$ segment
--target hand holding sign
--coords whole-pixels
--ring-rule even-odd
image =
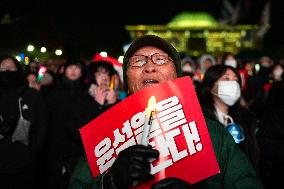
[[[154,176],[150,172],[150,164],[149,159],[156,159],[159,155],[158,151],[149,146],[139,145],[134,145],[120,152],[116,160],[111,168],[104,177],[103,181],[103,185],[105,189],[112,188],[123,189],[128,188],[132,185],[134,181],[142,182],[154,179]]]

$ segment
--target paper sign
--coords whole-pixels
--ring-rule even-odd
[[[159,159],[151,163],[151,173],[155,175],[155,180],[140,185],[136,188],[149,188],[152,182],[156,182],[166,177],[176,177],[184,180],[192,184],[215,174],[219,173],[219,167],[214,152],[206,124],[192,83],[190,77],[184,77],[178,79],[165,82],[142,90],[130,96],[101,115],[79,130],[84,144],[85,150],[90,168],[93,175],[95,177],[109,169],[115,160],[119,152],[128,147],[136,144],[140,144],[145,118],[145,111],[148,101],[151,96],[155,96],[157,101],[155,114],[150,131],[149,140],[150,144],[160,152]]]

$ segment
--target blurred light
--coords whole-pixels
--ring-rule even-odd
[[[26,65],[29,64],[29,57],[26,56],[24,59],[24,61]]]
[[[258,64],[256,64],[255,67],[256,72],[259,72],[260,68],[260,65]]]
[[[107,52],[100,52],[100,55],[103,57],[107,57]]]
[[[16,59],[20,62],[21,61],[21,57],[19,56],[15,56]]]
[[[239,47],[241,46],[241,43],[238,41],[236,41],[236,46]]]
[[[123,63],[123,60],[124,56],[119,56],[118,61],[121,63]]]
[[[20,53],[20,55],[19,55],[21,59],[22,62],[25,58],[25,54],[24,53]]]
[[[192,55],[193,53],[193,56],[198,56],[199,52],[198,54],[198,51],[193,51]]]
[[[46,67],[44,66],[40,66],[39,70],[38,71],[38,76],[37,80],[40,81],[43,77],[46,71]]]
[[[59,56],[62,55],[63,52],[61,51],[63,50],[57,49],[55,50],[55,54]]]
[[[45,53],[47,49],[45,47],[41,47],[41,50],[39,50],[43,53]]]
[[[35,47],[32,45],[28,45],[27,50],[27,51],[31,52],[34,51]]]

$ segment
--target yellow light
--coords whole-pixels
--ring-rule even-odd
[[[151,112],[154,111],[155,111],[156,101],[156,97],[155,96],[151,96],[148,101],[148,106],[146,110],[146,115],[149,116],[150,116]]]
[[[33,49],[36,48],[32,45],[28,45],[27,50],[27,51],[31,52],[35,50]]]
[[[45,53],[47,49],[45,48],[47,47],[41,47],[41,50],[39,50],[43,53]]]
[[[63,55],[61,54],[63,53],[62,50],[58,49],[57,49],[56,48],[55,53],[57,56]]]
[[[148,137],[150,132],[150,128],[152,124],[153,117],[155,113],[156,100],[155,96],[151,96],[148,101],[148,106],[145,111],[145,120],[142,134],[141,143],[143,145],[148,145],[149,142]]]
[[[115,76],[113,75],[111,76],[110,87],[109,88],[113,90],[114,90],[115,86]]]
[[[199,52],[198,54],[198,51],[193,51],[192,55],[193,53],[193,56],[198,56]]]
[[[246,31],[244,30],[241,31],[241,36],[245,36],[246,35]]]
[[[242,46],[241,45],[241,44],[238,40],[236,43],[237,48],[238,47]]]
[[[29,64],[29,57],[26,56],[24,60],[24,61],[26,65]]]

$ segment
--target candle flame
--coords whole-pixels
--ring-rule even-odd
[[[110,83],[110,89],[114,89],[115,81],[115,77],[116,76],[112,75]]]
[[[156,97],[155,96],[151,96],[148,101],[148,106],[146,112],[146,113],[149,117],[151,113],[153,111],[155,111],[156,101]]]

